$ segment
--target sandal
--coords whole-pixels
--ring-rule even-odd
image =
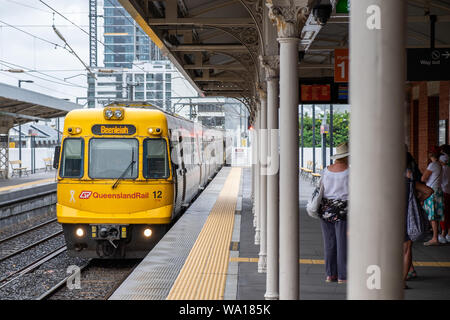
[[[438,242],[432,242],[431,240],[426,242],[425,241],[424,246],[438,246],[441,244]]]

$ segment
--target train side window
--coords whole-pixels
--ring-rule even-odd
[[[170,174],[169,171],[169,167],[167,151],[167,145],[165,139],[144,139],[144,177],[150,179],[164,179],[169,178]]]
[[[82,139],[76,138],[68,138],[64,140],[64,141],[61,159],[60,174],[61,178],[80,178],[83,173],[83,164],[84,142]]]

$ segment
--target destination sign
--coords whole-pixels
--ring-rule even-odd
[[[136,127],[133,125],[125,125],[103,124],[101,125],[99,124],[92,126],[92,133],[96,135],[134,135],[136,132]]]

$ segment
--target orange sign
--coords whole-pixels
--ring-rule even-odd
[[[301,101],[330,101],[331,99],[331,88],[329,84],[324,84],[326,85],[317,84],[319,85],[301,85]]]
[[[345,83],[349,81],[349,50],[347,49],[335,49],[334,55],[335,59],[334,72],[334,82],[337,83]]]

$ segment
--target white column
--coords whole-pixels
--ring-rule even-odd
[[[259,215],[260,211],[260,195],[261,197],[260,190],[260,151],[260,108],[259,106],[256,115],[255,127],[256,145],[256,160],[255,158],[256,164],[256,179],[255,198],[254,205],[255,209],[254,216],[255,236],[254,241],[255,245],[260,245],[260,219]]]
[[[402,276],[402,247],[404,232],[405,193],[404,188],[404,160],[405,156],[403,124],[405,91],[405,34],[406,20],[405,1],[379,0],[352,0],[350,27],[350,100],[352,107],[350,126],[350,179],[348,269],[348,299],[403,299]]]
[[[279,244],[279,181],[279,143],[278,139],[279,137],[278,130],[279,126],[278,121],[278,93],[279,79],[273,76],[268,78],[267,83],[267,109],[268,146],[270,163],[267,172],[267,266],[266,287],[265,300],[277,300],[279,297],[279,271],[278,264],[279,252],[278,248]]]
[[[300,33],[305,22],[308,12],[307,6],[310,1],[298,0],[266,0],[266,4],[269,9],[269,17],[277,27],[278,39],[280,46],[280,149],[279,193],[280,197],[279,210],[280,214],[279,271],[279,287],[280,299],[287,300],[299,299],[299,183],[298,178],[299,164],[299,126],[298,103],[299,94],[298,89],[298,49]]]
[[[260,247],[258,265],[258,273],[265,273],[266,271],[267,256],[266,252],[267,248],[266,236],[267,206],[267,175],[266,171],[267,159],[267,100],[266,93],[260,90],[260,107],[261,105],[260,114],[260,161],[261,165],[260,178],[260,212],[259,216],[260,226]]]
[[[298,153],[299,145],[298,132],[299,128],[298,117],[298,68],[293,66],[298,66],[298,50],[299,38],[279,38],[280,48],[280,124],[280,177],[279,187],[280,197],[280,253],[280,299],[299,299],[299,190],[298,169],[299,157]]]

